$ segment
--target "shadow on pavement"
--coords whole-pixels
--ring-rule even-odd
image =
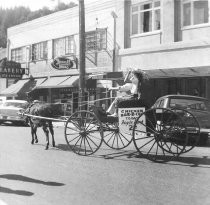
[[[164,156],[161,157],[165,160],[161,162],[163,163],[173,165],[188,166],[193,167],[197,167],[210,168],[210,160],[209,156],[202,156],[198,157],[192,156],[186,156],[182,155],[178,157]],[[113,160],[121,160],[123,161],[132,160],[136,159],[135,162],[139,162],[136,160],[139,159],[144,159],[138,152],[128,151],[123,151],[119,152],[116,152],[102,155],[98,155],[98,157],[101,157],[108,160],[112,159]],[[184,164],[179,164],[182,163]],[[146,158],[145,160],[147,160]]]
[[[64,151],[68,151],[72,152],[68,145],[66,144],[60,144],[56,145],[56,149],[57,148],[60,150]]]
[[[66,184],[56,182],[52,182],[44,181],[40,180],[27,177],[21,175],[11,174],[6,174],[4,175],[0,175],[0,178],[2,178],[10,180],[15,180],[27,182],[36,183],[45,185],[50,186],[62,186]]]
[[[210,168],[210,160],[209,156],[198,156],[200,157],[194,156],[190,156],[182,155],[178,157],[166,156],[160,156],[162,159],[161,163],[166,164],[177,165],[184,166],[197,167]],[[102,158],[108,160],[113,160],[130,161],[141,162],[142,164],[143,160],[139,161],[139,159],[143,159],[148,160],[144,158],[136,151],[124,150],[119,151],[115,150],[116,151],[111,151],[111,149],[108,149],[106,150],[102,148],[99,149],[103,149],[105,151],[109,151],[109,153],[107,154],[97,154],[97,152],[94,154],[87,157],[89,157]],[[72,152],[67,144],[60,144],[56,146],[59,150]],[[209,146],[204,146],[207,147]]]
[[[33,193],[28,191],[20,190],[14,190],[0,186],[0,192],[4,193],[13,194],[21,195],[26,196],[31,196],[35,194]]]

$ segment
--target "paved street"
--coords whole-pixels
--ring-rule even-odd
[[[162,164],[151,162],[136,155],[132,144],[127,149],[119,151],[111,150],[104,145],[94,156],[86,157],[79,156],[71,152],[67,147],[64,137],[64,128],[56,123],[55,132],[56,148],[50,146],[49,150],[45,151],[45,137],[41,129],[38,129],[39,143],[33,146],[30,143],[30,127],[0,126],[1,137],[0,152],[0,205],[56,205],[60,204],[65,205],[73,204],[78,205],[84,204],[91,205],[140,205],[138,204],[160,205],[171,204],[176,205],[204,205],[210,204],[210,151],[209,147],[199,147],[195,148],[190,152],[180,157],[179,161],[175,160]]]

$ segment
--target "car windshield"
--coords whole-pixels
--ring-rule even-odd
[[[177,99],[173,98],[175,99],[170,99],[170,102],[169,107],[174,108],[174,107],[186,109],[193,109],[195,110],[208,111],[206,110],[210,111],[210,102],[206,100],[203,101],[195,99],[191,99],[187,98],[183,99],[179,98]]]
[[[6,102],[5,101],[4,106],[8,107],[13,106],[11,107],[24,108],[25,109],[27,105],[27,103],[15,102]]]

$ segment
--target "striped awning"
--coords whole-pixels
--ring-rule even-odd
[[[26,93],[31,91],[37,86],[46,80],[46,78],[40,78],[36,79],[23,79],[16,82],[16,83],[11,85],[0,93],[0,96],[13,97],[23,96],[24,98],[26,95]]]

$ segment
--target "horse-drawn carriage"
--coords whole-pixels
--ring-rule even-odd
[[[171,157],[176,157],[191,150],[195,146],[199,139],[200,135],[200,129],[199,124],[195,117],[191,113],[186,110],[180,109],[155,108],[147,109],[140,104],[138,107],[120,107],[119,110],[118,117],[107,116],[101,109],[93,106],[91,111],[82,110],[74,113],[67,119],[65,126],[65,138],[67,143],[72,151],[80,155],[90,155],[94,153],[99,149],[103,142],[110,147],[114,149],[122,149],[128,146],[132,141],[134,144],[136,149],[140,154],[142,156],[154,161],[161,161]]]
[[[142,100],[135,100],[123,105],[123,103],[119,105],[118,117],[108,116],[105,111],[100,108],[93,105],[90,110],[80,110],[74,113],[66,119],[61,121],[65,122],[65,129],[64,133],[66,142],[71,150],[77,154],[86,156],[94,154],[101,146],[103,142],[111,148],[119,150],[125,148],[133,142],[136,149],[141,156],[153,161],[164,161],[172,157],[177,157],[180,155],[189,151],[197,145],[200,137],[200,125],[197,119],[189,110],[175,107],[171,109],[160,107],[148,108]],[[56,119],[37,116],[24,113],[27,117],[44,120],[60,121]]]

